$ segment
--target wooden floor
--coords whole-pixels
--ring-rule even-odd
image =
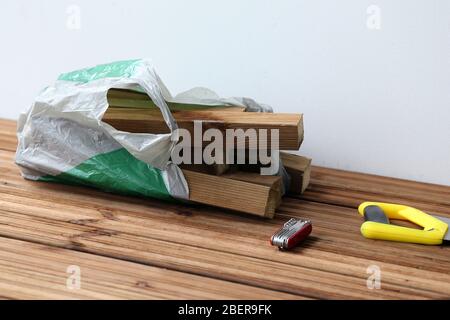
[[[15,122],[0,120],[0,298],[24,299],[29,298],[61,298],[224,299],[450,299],[450,247],[428,246],[368,240],[362,237],[359,231],[362,220],[355,209],[362,201],[381,201],[408,204],[427,211],[450,217],[450,187],[440,186],[314,167],[311,186],[302,198],[286,198],[274,220],[265,220],[200,206],[187,206],[113,195],[85,188],[25,181],[13,161],[16,146]],[[312,235],[304,245],[291,252],[281,252],[268,244],[269,237],[290,217],[300,217],[312,220],[314,228]],[[377,265],[381,272],[381,289],[367,289],[367,267]],[[81,273],[81,289],[68,289],[67,284],[69,266],[79,266]]]

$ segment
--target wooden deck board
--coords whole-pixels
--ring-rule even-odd
[[[257,297],[261,299],[298,299],[299,297],[274,291],[178,272],[104,257],[96,255],[5,238],[0,238],[0,291],[3,297],[11,299],[136,299],[203,299],[214,298],[237,299],[247,299]],[[70,275],[67,271],[69,266],[78,266],[80,271],[80,290],[66,286],[67,280]]]
[[[48,298],[107,298],[112,296],[120,298],[189,298],[189,283],[194,284],[196,277],[210,284],[193,289],[192,298],[283,298],[428,299],[450,297],[450,248],[367,240],[358,232],[362,221],[355,209],[360,202],[370,200],[396,201],[413,204],[419,208],[450,216],[449,187],[433,185],[314,167],[311,176],[311,187],[302,198],[286,198],[273,221],[227,212],[209,207],[168,203],[150,199],[140,199],[109,194],[87,188],[27,181],[23,179],[13,161],[15,147],[13,143],[4,144],[0,141],[0,170],[0,260],[5,260],[6,266],[0,265],[0,294],[7,298],[36,298],[39,293]],[[66,292],[60,278],[66,276],[65,269],[56,274],[49,270],[28,270],[32,263],[57,265],[71,257],[93,264],[105,276],[87,278],[88,286],[77,292]],[[314,228],[312,236],[305,244],[291,252],[281,252],[267,244],[270,235],[291,216],[312,219]],[[367,269],[371,265],[379,266],[382,273],[382,287],[379,291],[366,289]],[[153,292],[135,286],[139,283],[156,282],[159,289]],[[19,274],[33,271],[32,281],[28,284]],[[134,268],[139,269],[148,281],[132,276]],[[169,275],[163,272],[174,273],[176,279],[170,284],[164,284]],[[118,276],[123,265],[130,269],[126,274]],[[5,140],[12,141],[12,133]],[[0,138],[7,136],[0,132]]]
[[[301,198],[309,200],[354,208],[357,208],[360,203],[366,201],[373,201],[399,203],[413,206],[417,208],[431,213],[450,214],[450,187],[391,178],[332,169],[317,167],[313,167],[309,188]]]
[[[15,121],[7,120],[0,119],[0,150],[6,150],[15,151],[16,149],[17,143],[16,130],[17,126]]]

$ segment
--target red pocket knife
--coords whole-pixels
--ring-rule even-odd
[[[310,220],[304,220],[291,219],[285,223],[283,227],[272,236],[270,243],[274,246],[278,246],[280,250],[289,250],[293,248],[308,237],[312,230],[312,225]]]

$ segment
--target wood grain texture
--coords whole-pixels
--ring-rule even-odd
[[[183,104],[170,102],[166,102],[167,105],[172,112],[179,111],[194,110],[199,112],[209,110],[207,111],[234,112],[244,112],[245,109],[243,107],[231,106],[210,106],[190,104]],[[158,112],[159,108],[150,100],[135,100],[119,98],[108,98],[108,103],[111,108],[122,108],[127,110],[127,108],[140,109],[152,109]]]
[[[201,163],[203,160],[203,147],[199,148],[192,148],[189,156],[189,160],[183,158],[183,162],[189,163],[191,164],[180,164],[180,168],[192,171],[210,174],[217,175],[221,175],[230,170],[234,170],[235,165],[223,163],[226,161],[221,161],[221,163],[211,163],[213,164],[198,163],[196,164],[195,154],[198,153],[200,156]],[[181,153],[181,155],[184,155],[184,149]],[[225,156],[226,152],[227,151],[223,150]]]
[[[17,146],[17,140],[16,133],[17,125],[15,121],[10,120],[0,119],[0,150],[4,150],[15,151]]]
[[[238,171],[231,172],[231,171],[223,175],[225,178],[257,184],[266,186],[270,188],[269,197],[269,208],[277,209],[281,205],[283,193],[283,182],[281,176],[273,176],[261,175],[258,173]],[[273,217],[273,214],[271,214],[267,217]]]
[[[179,127],[188,130],[194,137],[194,121],[201,121],[202,125],[203,131],[212,128],[218,129],[222,131],[224,139],[226,138],[225,131],[228,129],[241,130],[255,129],[256,133],[255,137],[249,136],[247,143],[237,141],[235,144],[237,148],[247,148],[259,143],[259,129],[267,129],[267,143],[270,147],[271,137],[271,129],[279,130],[279,150],[298,150],[303,140],[303,116],[299,114],[267,113],[243,112],[190,111],[173,111],[172,114]],[[130,109],[110,107],[106,112],[102,120],[117,129],[128,132],[143,133],[169,133],[170,131],[165,122],[159,110],[149,109]]]
[[[450,187],[446,186],[416,182],[386,177],[318,167],[312,167],[310,186],[302,197],[304,199],[354,208],[358,208],[359,204],[365,201],[372,201],[398,203],[409,205],[428,212],[438,214],[450,214]]]
[[[272,218],[281,199],[280,189],[281,179],[277,177],[266,179],[261,179],[259,175],[254,175],[253,179],[245,173],[237,174],[232,177],[227,175],[217,176],[186,170],[182,170],[189,187],[189,200],[199,203],[246,213],[262,217]]]
[[[298,299],[298,296],[283,293],[199,276],[120,260],[71,250],[0,237],[0,290],[2,297],[10,299],[158,299],[248,299],[257,297],[261,299]],[[67,281],[70,275],[67,271],[69,266],[78,266],[80,273],[80,289],[67,288]]]
[[[450,277],[447,272],[450,265],[449,247],[434,247],[367,240],[359,234],[360,218],[354,209],[295,199],[287,199],[279,210],[280,214],[273,220],[263,220],[225,213],[208,208],[164,203],[152,200],[140,200],[112,195],[79,187],[72,187],[26,181],[18,176],[18,171],[11,162],[13,155],[1,152],[0,195],[0,235],[19,237],[24,240],[89,252],[194,274],[315,298],[354,298],[359,299],[376,298],[450,298]],[[301,217],[313,220],[314,229],[312,237],[302,246],[291,252],[281,252],[268,245],[268,238],[289,217]],[[366,286],[367,266],[375,264],[381,268],[383,277],[382,290],[368,290]]]
[[[109,105],[112,107],[133,108],[157,108],[157,107],[150,98],[147,94],[141,93],[135,91],[120,89],[110,89],[107,96]],[[238,112],[242,112],[246,109],[242,107],[226,105],[217,105],[213,106],[193,104],[166,102],[170,110],[174,111],[187,110],[199,110],[197,111],[206,110],[220,110],[221,112],[228,111]]]
[[[362,221],[355,209],[360,202],[369,200],[392,201],[411,204],[420,209],[450,217],[450,207],[448,203],[449,187],[424,184],[394,179],[313,167],[311,175],[311,185],[302,197],[285,199],[274,219],[270,220],[227,212],[209,207],[169,203],[154,200],[119,196],[85,188],[27,181],[23,179],[13,162],[14,152],[0,150],[0,252],[16,251],[21,260],[35,261],[35,250],[3,248],[6,238],[14,238],[33,246],[38,243],[56,254],[49,261],[64,259],[59,250],[72,254],[87,253],[84,260],[89,263],[99,255],[111,260],[111,269],[116,263],[139,265],[145,270],[152,268],[201,277],[223,283],[225,291],[214,291],[218,298],[239,294],[236,290],[249,291],[248,296],[258,295],[252,288],[264,290],[263,295],[283,293],[297,297],[340,299],[450,299],[450,247],[428,246],[371,240],[362,237],[359,230]],[[306,243],[291,252],[281,252],[268,244],[268,239],[289,217],[300,217],[313,220],[313,233]],[[29,269],[27,263],[20,267],[21,262],[1,272],[6,272],[0,283],[14,293],[14,298],[26,298],[36,287],[18,278],[10,282],[6,279]],[[196,284],[188,279],[165,285],[164,275],[156,273],[153,280],[161,285],[161,294],[183,296],[185,288]],[[382,271],[381,290],[370,290],[366,288],[367,268],[371,265],[378,265]],[[49,275],[39,288],[43,296],[54,297],[60,293],[54,291],[53,278]],[[89,295],[105,294],[93,287]],[[226,287],[231,283],[246,286],[239,288]],[[93,279],[92,285],[108,279],[104,278]],[[118,294],[120,288],[106,293]],[[202,288],[195,291],[202,297]],[[147,275],[152,280],[152,269]]]
[[[179,167],[184,170],[186,170],[219,176],[229,171],[232,166],[233,165],[225,164],[217,164],[215,163],[210,165],[202,164],[180,164]]]
[[[280,152],[280,158],[287,173],[288,173],[291,180],[287,193],[293,195],[300,195],[304,193],[310,182],[311,168],[311,164],[312,160],[306,157],[301,156],[288,153],[284,152]],[[262,167],[268,167],[268,165],[264,165],[260,162],[255,164],[248,164],[251,162],[247,154],[246,160],[247,164],[241,164],[237,165],[239,171],[247,172],[260,173]]]

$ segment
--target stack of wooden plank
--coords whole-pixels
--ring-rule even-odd
[[[272,218],[276,210],[281,203],[284,193],[303,194],[309,183],[311,159],[281,151],[280,157],[288,174],[291,178],[289,188],[285,190],[282,177],[277,175],[273,176],[261,175],[260,171],[261,165],[256,164],[244,165],[217,163],[209,165],[203,164],[189,164],[181,165],[184,174],[189,186],[191,201],[199,203],[247,213],[263,217]],[[240,141],[235,139],[234,148],[248,151],[251,148],[261,148],[259,132],[267,132],[267,143],[263,148],[270,148],[270,129],[277,129],[279,133],[279,150],[296,151],[300,148],[303,138],[303,114],[245,112],[244,108],[232,106],[211,106],[171,103],[169,101],[168,105],[179,127],[188,130],[194,138],[194,122],[201,121],[203,131],[212,128],[220,130],[226,138],[226,129],[255,129],[257,134]],[[166,133],[170,132],[159,110],[146,94],[133,91],[118,89],[111,89],[108,94],[108,101],[110,105],[102,120],[118,130],[137,133]]]

